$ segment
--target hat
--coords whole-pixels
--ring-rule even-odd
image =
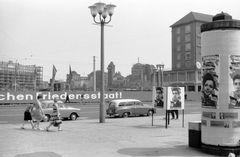
[[[41,94],[40,93],[37,97],[37,99],[39,99],[43,98],[43,95]]]
[[[55,97],[54,98],[54,102],[57,102],[59,99],[59,97],[57,96]]]

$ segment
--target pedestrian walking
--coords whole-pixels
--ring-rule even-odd
[[[61,126],[62,121],[60,115],[58,103],[59,98],[58,97],[54,97],[53,111],[52,116],[50,120],[50,123],[48,127],[46,127],[46,131],[49,131],[49,129],[52,125],[56,127],[58,127],[58,131],[62,131]]]
[[[37,130],[42,130],[39,125],[40,125],[40,123],[43,119],[45,116],[44,112],[42,108],[41,102],[43,97],[42,94],[39,94],[37,97],[37,99],[33,106],[32,113],[32,118],[37,122],[34,124],[34,128],[39,129]]]
[[[85,105],[84,98],[84,94],[85,96],[84,92],[81,96],[81,103]]]
[[[66,97],[65,103],[70,103],[70,100],[68,94]]]
[[[34,125],[33,125],[31,113],[33,108],[33,107],[30,103],[29,107],[28,105],[24,113],[24,121],[22,125],[21,129],[26,129],[24,127],[26,123],[30,122],[30,123],[32,127],[32,129],[34,129]]]

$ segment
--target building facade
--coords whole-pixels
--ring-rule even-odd
[[[107,68],[108,70],[108,83],[107,87],[110,88],[114,87],[113,86],[113,79],[115,72],[115,66],[113,62],[110,62],[110,63]]]
[[[18,63],[15,63],[11,61],[7,62],[3,62],[3,60],[0,64],[0,90],[7,91],[5,90],[18,91],[31,91],[41,89],[43,85],[43,67],[32,65],[22,65]]]
[[[172,30],[172,71],[163,71],[163,86],[178,86],[185,87],[185,91],[201,91],[201,67],[196,66],[201,64],[201,25],[208,22],[211,22],[213,17],[212,15],[203,14],[201,13],[191,12],[170,26]]]

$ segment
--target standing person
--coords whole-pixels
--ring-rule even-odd
[[[70,100],[68,94],[67,94],[65,102],[66,104],[67,102],[70,103]]]
[[[176,116],[176,121],[178,118],[178,114],[179,116],[178,111],[179,110],[175,108],[181,108],[181,100],[180,102],[181,98],[180,93],[181,93],[181,89],[177,87],[173,87],[172,89],[172,93],[173,97],[171,103],[171,108],[172,106],[173,110],[171,110],[172,119],[175,119],[175,114]]]
[[[21,129],[26,129],[24,127],[26,123],[30,122],[30,123],[32,127],[32,129],[34,129],[34,125],[33,125],[31,113],[33,108],[31,104],[28,106],[27,107],[24,113],[24,121],[22,125]]]
[[[84,92],[81,96],[81,104],[82,102],[85,106],[84,98],[84,94],[85,96]]]
[[[33,119],[37,121],[34,125],[34,129],[35,128],[39,130],[41,130],[40,126],[39,125],[41,121],[45,115],[43,110],[42,107],[41,102],[43,98],[42,94],[39,94],[37,97],[37,101],[34,103],[32,111],[32,115]]]
[[[61,120],[59,109],[58,103],[57,103],[59,98],[58,97],[54,97],[53,111],[51,121],[48,127],[46,127],[46,131],[49,131],[49,128],[53,125],[57,127],[58,127],[58,131],[62,131],[61,126],[62,121]]]

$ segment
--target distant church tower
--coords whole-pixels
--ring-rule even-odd
[[[107,70],[108,68],[108,86],[106,87],[111,88],[112,87],[113,81],[113,77],[115,73],[115,66],[113,62],[112,62],[108,65]]]

